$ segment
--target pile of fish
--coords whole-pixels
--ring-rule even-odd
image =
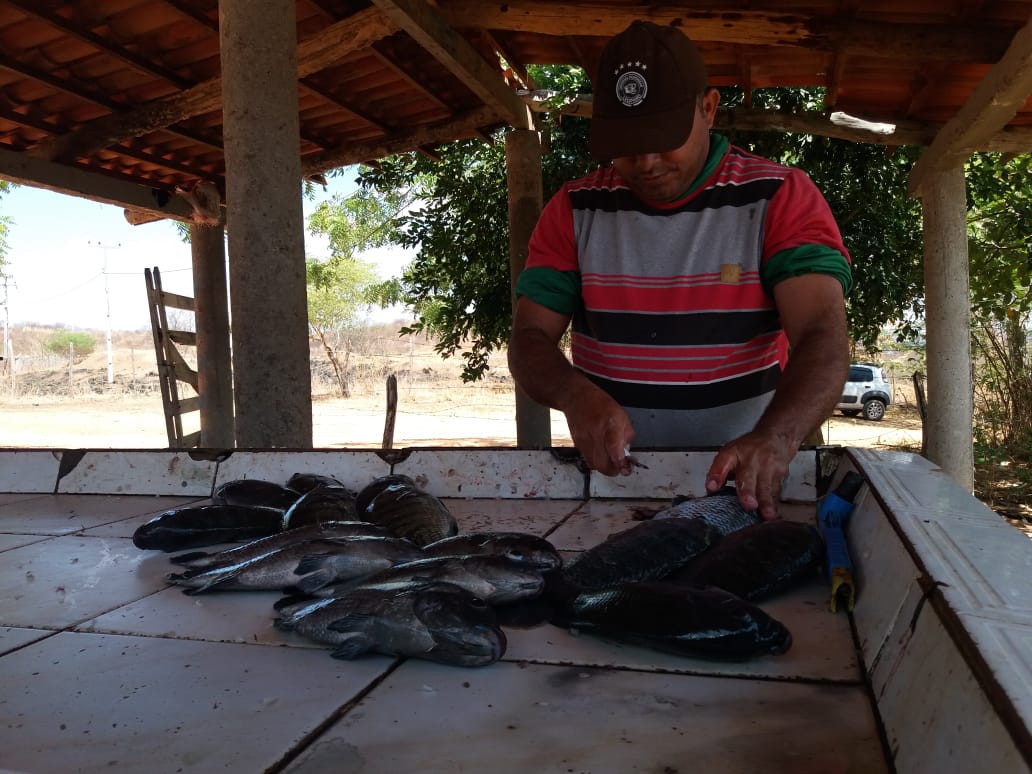
[[[253,479],[230,481],[215,490],[211,505],[182,507],[162,513],[138,529],[133,537],[136,547],[173,552],[228,543],[240,543],[220,551],[189,551],[170,558],[181,569],[166,578],[189,594],[235,590],[276,590],[286,594],[276,603],[274,625],[330,647],[334,658],[351,659],[370,652],[464,666],[484,666],[501,659],[507,647],[502,625],[554,625],[674,653],[712,659],[739,660],[787,651],[791,633],[754,603],[781,591],[820,565],[824,550],[818,531],[806,524],[764,521],[742,509],[733,491],[680,502],[582,552],[565,566],[556,548],[545,538],[521,532],[459,533],[458,524],[443,502],[403,475],[381,476],[356,493],[326,475],[295,474],[284,485]]]

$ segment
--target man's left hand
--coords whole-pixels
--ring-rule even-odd
[[[773,436],[754,431],[731,441],[718,452],[707,474],[706,486],[709,493],[719,491],[733,474],[735,485],[741,505],[748,510],[757,510],[763,520],[777,519],[777,505],[780,499],[781,485],[788,473],[789,465],[797,450],[793,444],[781,441]]]

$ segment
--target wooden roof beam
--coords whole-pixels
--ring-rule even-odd
[[[77,196],[91,200],[128,208],[152,214],[156,218],[171,218],[191,222],[194,212],[193,207],[183,198],[169,192],[132,183],[65,164],[58,164],[17,152],[0,149],[0,178],[24,185]]]
[[[216,77],[169,97],[153,101],[133,110],[113,113],[95,120],[77,130],[40,144],[32,153],[50,160],[64,160],[87,155],[102,148],[167,127],[181,120],[219,109],[221,101],[221,77]],[[298,77],[303,78],[328,66],[351,51],[363,48],[397,31],[396,25],[374,9],[366,9],[321,31],[298,45]]]
[[[429,154],[426,148],[450,141],[461,135],[477,135],[482,127],[499,123],[500,119],[493,106],[483,106],[477,109],[457,114],[451,119],[435,124],[396,134],[390,137],[362,143],[352,143],[340,148],[302,157],[302,174],[306,177],[341,167],[365,162],[371,159],[378,159],[395,154],[416,150]]]
[[[509,123],[517,128],[528,129],[533,127],[533,116],[525,104],[504,81],[500,65],[493,67],[433,8],[422,0],[373,0],[375,5],[445,67],[464,82],[486,105],[490,106]]]
[[[754,45],[793,46],[910,61],[929,59],[986,63],[997,61],[1005,49],[1006,36],[993,29],[976,29],[963,25],[884,24],[862,21],[784,13],[742,10],[726,11],[704,11],[687,2],[616,5],[599,0],[557,4],[552,0],[501,0],[494,2],[479,0],[438,0],[439,12],[453,25],[461,29],[478,27],[561,36],[593,36],[610,37],[620,32],[632,21],[639,18],[680,26],[695,40]]]
[[[923,186],[932,171],[951,168],[962,164],[991,137],[1002,130],[1032,94],[1032,21],[1029,21],[1013,38],[1004,56],[989,70],[960,111],[942,127],[931,144],[914,165],[907,185],[912,196],[921,196]]]

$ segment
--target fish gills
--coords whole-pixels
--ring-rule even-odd
[[[344,487],[319,486],[305,493],[283,514],[282,529],[289,529],[311,524],[315,524],[332,521],[345,521],[360,520],[355,507],[355,493]]]
[[[553,544],[546,539],[535,535],[519,532],[477,532],[456,535],[433,542],[423,547],[426,557],[471,555],[488,556],[503,556],[514,561],[523,563],[545,572],[558,569],[562,564],[561,556]]]

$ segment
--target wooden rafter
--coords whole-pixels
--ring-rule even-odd
[[[908,189],[912,195],[920,196],[925,182],[933,171],[952,168],[961,164],[1007,124],[1032,93],[1032,20],[1016,33],[1002,59],[992,67],[975,89],[968,101],[952,119],[945,124],[911,170]]]
[[[458,34],[438,12],[421,0],[374,0],[376,7],[406,32],[421,46],[458,77],[486,104],[491,106],[515,128],[532,128],[532,117],[529,110],[502,78],[500,68],[492,68],[463,37]]]

